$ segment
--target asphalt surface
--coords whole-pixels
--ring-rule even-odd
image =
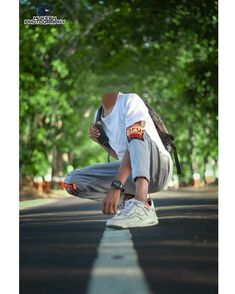
[[[195,192],[185,191],[169,192],[165,191],[158,194],[154,198],[155,207],[159,218],[159,225],[154,227],[130,229],[135,249],[137,253],[140,267],[143,271],[147,282],[152,292],[158,294],[185,293],[189,294],[198,293],[203,294],[218,293],[218,249],[217,245],[218,233],[217,213],[218,209],[217,192]],[[74,197],[66,197],[55,202],[41,206],[25,209],[20,212],[20,294],[37,294],[86,293],[91,273],[92,266],[97,255],[97,250],[105,228],[105,222],[108,218],[101,213],[99,203]]]

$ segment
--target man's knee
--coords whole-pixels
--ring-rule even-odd
[[[79,194],[79,190],[77,185],[75,184],[70,184],[64,183],[64,186],[67,192],[72,195],[74,196],[78,196]]]
[[[73,180],[73,172],[69,172],[65,178],[64,182],[64,186],[67,192],[72,195],[74,196],[78,196],[79,195],[79,191],[78,184],[75,184]]]

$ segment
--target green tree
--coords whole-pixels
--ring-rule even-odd
[[[52,165],[54,175],[66,173],[66,168],[69,164],[78,167],[106,160],[106,154],[95,144],[87,138],[87,129],[100,102],[100,95],[109,89],[120,89],[120,91],[136,92],[153,106],[161,114],[169,129],[176,137],[176,142],[184,171],[181,180],[191,181],[193,171],[204,174],[206,163],[212,160],[217,161],[217,1],[187,0],[104,1],[77,0],[71,5],[64,1],[48,1],[53,7],[53,14],[60,18],[66,18],[66,23],[62,26],[25,26],[22,21],[35,15],[35,5],[32,0],[20,6],[20,163],[22,175],[43,175]]]

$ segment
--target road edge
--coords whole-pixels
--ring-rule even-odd
[[[49,204],[58,200],[59,199],[34,199],[32,200],[20,201],[19,204],[19,210],[21,211],[25,209],[35,207],[44,205]]]

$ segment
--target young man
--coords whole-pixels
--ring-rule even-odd
[[[65,186],[68,193],[77,196],[102,201],[102,210],[104,214],[115,215],[107,221],[107,226],[117,228],[125,228],[150,226],[159,224],[152,200],[148,198],[148,194],[162,190],[171,178],[173,165],[170,155],[165,148],[158,134],[144,102],[137,94],[131,93],[125,94],[120,93],[108,93],[102,97],[102,103],[103,111],[101,119],[104,130],[109,139],[109,143],[112,148],[111,155],[119,160],[118,161],[104,164],[97,164],[70,172],[65,179]],[[91,124],[88,133],[90,138],[98,143],[100,133],[95,124]],[[124,198],[118,210],[117,208],[123,191],[124,193]]]

